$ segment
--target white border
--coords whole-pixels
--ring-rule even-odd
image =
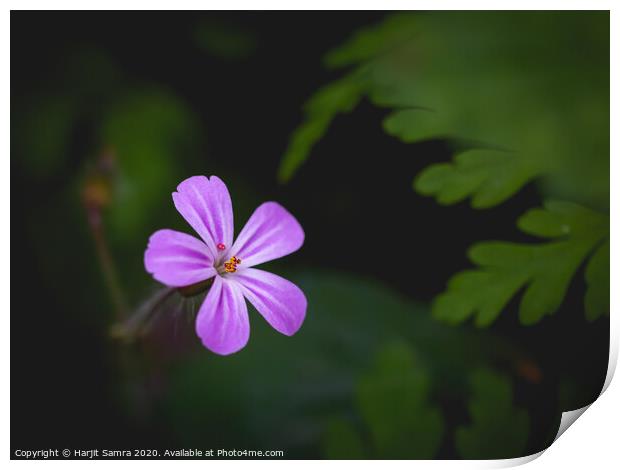
[[[416,1],[386,0],[382,2],[321,0],[289,2],[277,1],[238,1],[230,3],[192,0],[177,0],[173,3],[159,0],[145,1],[115,0],[83,2],[65,0],[54,2],[53,9],[163,9],[264,10],[293,9],[301,10],[334,9],[444,10],[491,9],[513,10],[528,9],[534,10],[563,9],[611,10],[611,130],[618,129],[618,94],[614,85],[619,83],[618,62],[619,53],[618,18],[612,1],[542,0],[502,1],[502,3],[476,0],[464,1]],[[529,469],[552,465],[566,469],[581,469],[587,466],[595,468],[618,468],[617,435],[614,431],[615,421],[620,414],[620,387],[616,381],[611,381],[617,362],[620,333],[617,316],[612,314],[610,364],[603,394],[581,417],[577,426],[573,426],[548,449],[538,455],[507,461],[387,461],[379,464],[400,468],[495,468],[518,465],[529,462]],[[4,157],[2,172],[4,183],[1,187],[2,195],[0,202],[5,226],[0,231],[0,255],[3,260],[0,285],[4,305],[5,319],[3,348],[2,377],[9,378],[10,363],[10,280],[10,212],[10,159]],[[0,24],[2,62],[6,67],[1,76],[4,82],[2,129],[1,133],[7,155],[10,155],[10,72],[10,19],[8,10]],[[617,224],[618,191],[613,183],[619,182],[617,161],[611,158],[611,230],[613,242],[611,246],[611,285],[618,277]],[[10,391],[7,379],[0,388],[2,403],[2,445],[5,459],[10,455]],[[224,469],[246,466],[250,461],[208,460],[204,461],[183,461],[182,465],[204,469],[206,465]],[[50,9],[50,2],[40,1],[8,1],[10,9]],[[253,467],[267,470],[291,468],[290,461],[251,461]],[[92,461],[94,466],[130,468],[142,464],[134,460],[122,461]],[[86,461],[46,461],[51,468],[82,468]],[[342,461],[320,461],[323,468],[339,468],[348,464]],[[150,468],[169,468],[172,463],[165,461],[147,461]],[[611,133],[611,155],[619,156],[617,135]],[[299,461],[294,464],[298,469],[315,468],[316,461]],[[352,464],[362,469],[374,467],[376,461],[357,461]],[[611,289],[611,305],[619,305],[620,301],[618,290]],[[28,461],[11,461],[11,465],[18,467],[33,465]]]

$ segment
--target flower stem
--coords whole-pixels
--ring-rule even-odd
[[[136,310],[135,313],[128,318],[113,325],[110,330],[110,335],[115,338],[121,338],[131,342],[144,333],[149,322],[166,300],[177,291],[174,287],[167,287],[160,290]]]
[[[105,235],[103,227],[103,210],[112,203],[112,188],[115,166],[115,154],[111,148],[105,148],[99,155],[93,167],[85,178],[82,190],[82,202],[86,210],[87,218],[96,247],[98,257],[102,270],[106,286],[113,304],[117,321],[124,319],[127,311],[125,296],[121,287],[113,259]]]
[[[126,316],[127,306],[124,294],[121,287],[113,259],[103,230],[101,212],[90,208],[88,211],[88,219],[95,244],[99,260],[104,277],[105,283],[112,301],[117,321],[123,320]]]

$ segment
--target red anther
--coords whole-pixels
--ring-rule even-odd
[[[220,251],[221,251],[225,250],[226,246],[222,243],[218,243],[217,245],[217,249]]]

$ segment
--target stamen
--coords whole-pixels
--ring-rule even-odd
[[[217,245],[217,249],[220,251],[224,251],[226,248],[225,244],[221,243],[218,243]]]
[[[239,264],[241,264],[241,259],[237,258],[236,256],[232,256],[229,260],[229,261],[224,263],[224,270],[229,273],[233,273],[236,272],[238,263]]]

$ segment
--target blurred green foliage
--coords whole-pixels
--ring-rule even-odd
[[[142,259],[145,243],[154,227],[169,219],[173,226],[175,219],[163,216],[161,207],[169,207],[168,215],[176,217],[170,195],[178,183],[187,173],[187,168],[202,151],[204,137],[197,117],[184,101],[162,86],[137,80],[125,74],[105,52],[92,48],[77,50],[62,57],[58,68],[39,92],[16,99],[11,129],[13,139],[16,168],[36,184],[49,186],[55,196],[39,201],[31,210],[33,233],[38,233],[37,225],[45,224],[47,239],[57,241],[59,247],[66,239],[92,256],[74,257],[67,263],[65,249],[50,250],[48,244],[33,243],[34,250],[41,250],[41,259],[59,258],[56,262],[45,263],[41,268],[52,282],[63,279],[62,272],[75,272],[75,278],[81,278],[84,286],[77,295],[72,285],[60,282],[55,290],[71,312],[71,302],[78,301],[79,311],[96,310],[93,315],[81,316],[80,321],[99,324],[107,322],[105,305],[93,308],[93,293],[103,288],[99,267],[93,261],[96,256],[92,235],[88,230],[85,202],[82,197],[88,178],[107,182],[99,188],[106,234],[113,252],[121,262],[121,283],[137,287],[130,290],[133,302],[138,300],[149,280],[144,274]]]
[[[370,430],[374,447],[379,458],[412,458],[429,459],[435,456],[441,442],[443,431],[443,418],[438,408],[429,403],[430,382],[426,371],[409,346],[405,343],[389,344],[379,351],[373,367],[359,382],[357,388],[357,404],[363,418]]]
[[[357,388],[357,403],[363,418],[370,430],[373,443],[379,458],[410,458],[429,459],[434,457],[439,447],[443,432],[443,419],[438,408],[429,403],[430,382],[428,375],[423,366],[406,343],[394,343],[384,347],[378,354],[373,367],[359,382]]]
[[[429,402],[430,382],[429,376],[424,366],[408,344],[402,341],[394,341],[383,345],[379,350],[372,366],[357,382],[356,391],[356,406],[370,437],[370,445],[363,446],[361,437],[351,423],[341,418],[334,418],[329,421],[324,441],[324,454],[331,458],[362,458],[365,453],[368,457],[386,459],[429,459],[435,456],[441,443],[444,431],[443,417],[438,408]],[[359,451],[366,448],[366,452]],[[345,445],[340,447],[342,441]]]
[[[199,134],[198,120],[187,106],[174,95],[155,87],[142,87],[123,94],[107,107],[100,128],[100,140],[111,148],[117,158],[114,192],[115,203],[109,215],[110,232],[126,241],[136,239],[153,220],[153,216],[166,204],[170,205],[170,194],[185,175],[183,161],[187,162],[187,155],[198,154]]]
[[[326,55],[325,64],[331,68],[349,68],[343,77],[317,91],[304,106],[306,120],[293,134],[280,166],[279,179],[287,182],[311,153],[312,147],[325,133],[336,114],[351,111],[363,98],[392,110],[382,123],[386,132],[407,143],[439,138],[450,141],[454,150],[453,161],[432,164],[415,177],[414,188],[423,195],[434,196],[440,204],[453,204],[470,197],[472,207],[480,209],[495,206],[513,195],[529,181],[536,179],[543,195],[585,206],[574,214],[562,214],[563,210],[533,211],[519,223],[524,232],[549,237],[532,225],[532,217],[542,217],[546,222],[566,215],[568,227],[575,231],[550,235],[559,241],[545,245],[521,245],[497,242],[477,244],[470,251],[470,258],[484,269],[457,274],[449,283],[447,291],[436,300],[436,316],[456,324],[475,313],[478,326],[488,326],[518,289],[528,285],[519,314],[523,324],[532,324],[559,308],[569,282],[578,266],[607,235],[604,227],[609,203],[609,18],[606,12],[433,12],[425,13],[399,13],[387,17],[381,24],[363,29]],[[586,317],[593,319],[608,311],[609,269],[608,245],[603,245],[594,255],[587,269]],[[590,230],[583,227],[594,218],[598,223]]]
[[[327,425],[322,445],[323,455],[328,459],[353,459],[357,460],[366,458],[366,454],[364,450],[364,444],[357,430],[352,426],[350,422],[343,418],[332,418]]]
[[[433,321],[427,307],[407,300],[380,283],[344,274],[325,271],[283,273],[300,286],[310,300],[306,322],[293,340],[272,330],[254,309],[250,308],[251,336],[248,346],[237,355],[221,358],[200,350],[192,360],[185,357],[171,364],[166,388],[158,404],[169,428],[187,445],[204,445],[200,435],[217,430],[218,441],[209,444],[240,447],[244,444],[286,449],[289,458],[312,455],[318,442],[325,457],[333,458],[433,458],[448,431],[436,400],[438,396],[450,400],[463,401],[467,394],[469,372],[480,365],[519,357],[519,352],[503,339],[475,330],[458,331]]]
[[[223,59],[230,60],[240,60],[245,59],[251,55],[255,50],[257,46],[257,38],[248,30],[234,24],[206,19],[201,19],[196,25],[193,31],[193,37],[197,45],[203,49],[210,55]]]
[[[38,96],[29,103],[24,104],[24,112],[18,114],[12,122],[12,130],[14,139],[22,142],[22,153],[25,165],[37,179],[48,177],[58,171],[68,156],[67,149],[70,139],[77,112],[77,104],[74,99],[64,96],[51,95],[47,96]],[[38,138],[26,138],[34,135]]]
[[[78,49],[65,57],[58,63],[58,70],[48,78],[44,86],[31,95],[21,96],[14,101],[11,130],[12,140],[17,143],[15,151],[19,157],[16,161],[22,171],[38,181],[57,178],[69,172],[74,142],[80,133],[85,134],[89,130],[87,124],[97,119],[102,105],[110,99],[110,95],[119,83],[119,71],[106,54],[96,49]]]
[[[531,209],[518,220],[518,227],[528,234],[552,239],[552,242],[537,245],[502,242],[482,242],[475,245],[469,250],[469,258],[480,268],[459,273],[451,279],[446,292],[437,297],[434,306],[434,314],[437,318],[458,324],[474,314],[477,326],[486,326],[492,322],[508,302],[517,292],[526,287],[520,306],[520,318],[523,324],[537,323],[544,315],[552,314],[559,308],[574,274],[586,258],[592,255],[586,269],[586,279],[588,288],[585,299],[586,318],[592,320],[609,311],[609,218],[579,205],[563,202],[548,202],[543,209]]]
[[[510,380],[506,377],[487,369],[480,369],[473,372],[470,380],[472,397],[469,403],[469,411],[472,425],[457,429],[455,437],[456,447],[461,457],[465,459],[503,459],[523,456],[527,441],[529,425],[529,418],[526,410],[513,406],[513,394]]]

